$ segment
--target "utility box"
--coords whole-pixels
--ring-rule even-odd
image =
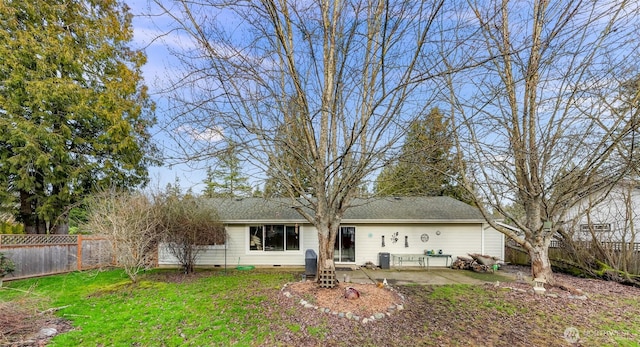
[[[316,252],[312,249],[307,249],[305,253],[305,275],[308,276],[316,276],[317,272],[317,256]]]
[[[379,255],[379,265],[381,269],[390,269],[390,253],[386,252],[380,252]]]

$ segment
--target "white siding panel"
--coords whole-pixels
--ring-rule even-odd
[[[379,252],[387,252],[393,254],[422,254],[427,250],[437,251],[442,250],[444,254],[451,254],[454,261],[457,256],[465,256],[469,253],[479,253],[483,251],[482,224],[398,224],[394,225],[384,224],[350,225],[346,224],[343,226],[356,226],[356,265],[364,265],[368,260],[379,266]],[[248,265],[267,266],[279,265],[286,266],[294,265],[299,266],[305,266],[305,250],[312,249],[318,254],[318,244],[317,231],[313,226],[306,224],[300,226],[301,240],[301,246],[299,251],[278,252],[263,252],[249,251],[249,225],[235,225],[227,226],[228,238],[226,253],[226,266]],[[484,233],[484,249],[485,253],[503,258],[503,238],[500,233],[494,230],[487,229]],[[198,261],[198,265],[225,266],[225,250],[223,246],[212,246],[202,253]],[[159,252],[159,265],[176,265],[176,260],[161,246]],[[430,266],[445,266],[445,260],[437,258],[430,258]],[[430,239],[426,242],[421,241],[421,234],[428,234]],[[397,241],[393,242],[393,236],[397,232]],[[382,236],[386,237],[384,246],[382,246]],[[404,244],[406,235],[408,247]]]
[[[370,261],[379,266],[379,252],[386,252],[393,254],[422,254],[428,250],[438,251],[442,250],[444,254],[451,254],[454,261],[457,256],[469,253],[480,253],[482,246],[481,224],[467,224],[443,225],[362,225],[356,227],[356,262],[360,265]],[[430,258],[430,266],[445,266],[445,259]],[[422,242],[421,234],[427,234],[429,238],[428,242]],[[397,232],[397,239],[394,243],[393,236]],[[382,238],[383,234],[385,238],[384,247],[382,245]],[[405,236],[407,236],[407,244],[405,244]],[[440,231],[440,235],[437,235],[436,231]]]
[[[277,252],[249,251],[249,225],[234,225],[227,227],[228,236],[226,254],[223,246],[210,246],[200,254],[198,259],[197,264],[203,266],[224,266],[226,261],[227,266],[247,265],[270,266],[277,265],[288,266],[305,264],[305,250],[311,248],[317,252],[317,234],[314,227],[307,225],[300,226],[301,240],[301,249],[296,251]],[[177,263],[175,258],[167,251],[166,247],[159,247],[159,266],[175,265]]]
[[[484,254],[497,257],[504,261],[504,234],[503,234],[491,227],[484,228]]]

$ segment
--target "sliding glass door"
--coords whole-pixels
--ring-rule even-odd
[[[337,235],[335,245],[334,262],[339,263],[347,263],[351,262],[352,263],[356,261],[355,254],[355,227],[341,226]]]

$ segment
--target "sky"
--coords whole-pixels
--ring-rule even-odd
[[[133,15],[134,39],[131,45],[135,48],[143,48],[147,56],[147,63],[142,69],[146,84],[149,88],[150,94],[157,106],[156,116],[161,122],[164,117],[164,108],[166,104],[166,97],[162,95],[161,90],[166,81],[164,77],[171,73],[172,65],[176,64],[167,47],[167,43],[174,44],[180,44],[168,37],[163,40],[156,39],[167,29],[160,17],[151,18],[146,14],[158,12],[153,7],[152,1],[146,0],[124,0],[130,8]],[[161,167],[153,167],[149,169],[150,182],[148,187],[153,190],[165,188],[168,183],[173,184],[178,178],[180,186],[184,191],[191,189],[195,193],[200,193],[204,186],[202,182],[206,177],[206,168],[193,168],[183,163],[166,163]],[[157,125],[151,131],[154,140],[161,149],[174,148],[177,144]]]

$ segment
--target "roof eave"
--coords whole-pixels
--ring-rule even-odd
[[[344,219],[340,222],[343,224],[347,223],[360,224],[478,224],[485,223],[485,219]]]
[[[481,224],[486,223],[485,219],[343,219],[340,224]],[[252,220],[242,219],[244,220],[222,220],[222,224],[274,224],[278,223],[287,224],[293,223],[304,224],[311,224],[305,219],[268,219],[260,220],[256,219]]]

